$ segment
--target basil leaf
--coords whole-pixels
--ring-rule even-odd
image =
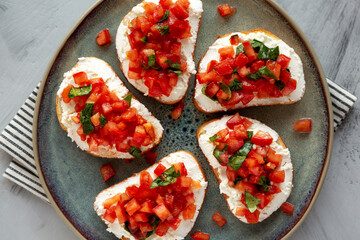
[[[276,61],[279,55],[279,48],[278,46],[274,48],[269,48],[262,42],[258,40],[254,39],[255,40],[251,40],[250,43],[255,50],[258,54],[258,59],[270,59]]]
[[[145,69],[149,69],[149,67],[146,67],[141,61],[141,66]]]
[[[217,138],[221,137],[219,135],[215,134],[208,139],[212,142],[214,142]]]
[[[177,181],[177,177],[181,177],[181,175],[180,171],[176,172],[174,166],[172,166],[166,170],[159,176],[153,181],[149,188],[151,189],[154,188],[161,186],[166,186]]]
[[[84,109],[80,112],[80,121],[83,127],[83,131],[85,134],[89,134],[94,131],[95,128],[91,121],[91,119],[94,103],[86,103],[86,105]]]
[[[262,187],[264,191],[264,192],[268,192],[270,189],[269,190],[270,181],[267,177],[263,176],[262,175],[258,183],[257,184],[261,186],[262,186]]]
[[[153,228],[153,230],[147,233],[146,237],[148,237],[152,235],[155,231],[157,227],[161,221],[160,218],[159,218],[155,215],[153,215],[150,219],[149,221],[151,224]]]
[[[236,154],[234,154],[234,155],[230,157],[228,165],[234,169],[234,170],[238,171],[241,166],[243,163],[246,157],[247,156],[240,156]]]
[[[148,39],[146,35],[144,37],[140,39],[142,42],[147,43],[149,42],[147,41]]]
[[[247,131],[248,138],[244,141],[250,141],[253,135],[253,131]]]
[[[246,157],[251,150],[253,146],[253,144],[249,142],[244,141],[244,144],[243,145],[237,152],[238,155]]]
[[[246,190],[245,191],[245,203],[251,213],[255,212],[257,208],[258,204],[260,204],[261,200],[257,198],[252,195]]]
[[[280,92],[285,86],[285,83],[280,80],[276,80],[278,81],[275,81],[275,85],[279,88]]]
[[[234,79],[234,80],[230,82],[228,86],[229,86],[230,90],[235,91],[242,90],[242,81],[241,83],[238,79]]]
[[[261,41],[254,39],[255,40],[250,40],[250,43],[252,47],[253,47],[256,52],[257,52],[262,45],[264,45]]]
[[[236,56],[241,52],[245,54],[245,52],[243,44],[242,43],[238,45],[236,49]]]
[[[256,72],[248,74],[247,75],[246,77],[251,80],[258,80],[262,77],[260,73],[259,75],[259,72]]]
[[[162,32],[161,33],[161,37],[162,36],[168,33],[169,31],[169,26],[157,26],[158,31]]]
[[[220,83],[220,89],[224,91],[224,92],[229,94],[229,97],[225,100],[223,101],[227,101],[230,100],[230,99],[232,95],[231,91],[228,85],[224,84],[225,83]]]
[[[148,67],[150,67],[154,66],[156,61],[155,54],[148,56]]]
[[[238,71],[236,67],[233,71],[233,75],[235,73],[238,73]]]
[[[207,93],[205,92],[207,87],[210,85],[208,83],[207,85],[203,87],[201,91],[202,91],[203,94],[209,98],[214,101],[217,101],[216,95],[212,98],[205,94]]]
[[[174,72],[177,76],[181,75],[183,72],[184,71],[178,70],[168,70]]]
[[[228,146],[227,143],[225,147],[222,151],[218,150],[215,146],[213,153],[214,157],[221,162],[220,158],[219,158],[221,154],[223,154],[226,150]]]
[[[168,19],[169,13],[171,11],[167,10],[166,10],[163,16],[157,23],[160,23]]]
[[[131,106],[132,94],[131,93],[124,98],[125,101],[129,102],[129,108]]]
[[[140,157],[142,152],[141,151],[139,148],[132,146],[131,145],[129,152],[129,153],[135,157],[135,158],[139,158]]]
[[[91,92],[92,88],[92,84],[88,84],[90,85],[78,88],[72,87],[68,94],[68,97],[71,99],[77,96],[83,96],[87,95]]]
[[[234,186],[242,180],[243,180],[243,178],[239,176],[237,176],[234,182]]]
[[[174,64],[170,59],[168,59],[164,62],[167,63],[170,65],[168,69],[176,70],[180,70],[181,68],[181,67],[180,63],[176,61]]]
[[[101,124],[100,128],[103,128],[107,122],[107,121],[103,115],[101,114],[100,118],[99,119],[99,120]]]
[[[266,76],[272,78],[276,80],[278,80],[272,71],[270,70],[265,66],[264,66],[260,68],[259,67],[258,73],[262,76]]]

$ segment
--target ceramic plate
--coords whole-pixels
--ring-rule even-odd
[[[257,28],[262,28],[275,34],[295,49],[303,61],[306,83],[306,91],[302,101],[291,105],[257,107],[237,111],[242,115],[260,120],[277,131],[290,149],[293,161],[295,174],[293,183],[294,187],[288,201],[295,206],[294,215],[290,217],[278,211],[261,223],[254,225],[244,224],[232,215],[219,191],[218,184],[210,168],[197,143],[196,130],[201,124],[222,114],[203,114],[194,107],[192,100],[194,81],[194,74],[191,78],[190,85],[185,100],[185,108],[181,118],[175,121],[169,116],[173,106],[160,104],[153,99],[143,96],[126,81],[120,69],[114,43],[106,47],[96,46],[95,38],[98,32],[109,27],[113,40],[120,22],[127,12],[141,1],[127,0],[109,0],[97,3],[90,9],[65,38],[51,62],[43,80],[38,99],[34,125],[34,147],[38,170],[48,196],[53,206],[63,219],[80,238],[95,239],[116,239],[113,235],[107,232],[105,225],[96,214],[93,208],[94,199],[100,191],[149,166],[144,160],[140,159],[128,163],[123,160],[96,158],[78,149],[59,125],[56,115],[55,106],[56,93],[63,78],[63,73],[71,69],[76,63],[79,57],[94,56],[107,61],[137,98],[147,106],[162,123],[165,130],[163,139],[157,148],[158,159],[178,150],[187,150],[196,156],[204,169],[209,182],[209,186],[204,204],[193,229],[209,233],[212,239],[276,239],[289,236],[304,219],[314,202],[320,189],[325,176],[330,156],[333,132],[332,117],[328,89],[321,67],[308,41],[296,25],[280,7],[271,1],[249,0],[235,0],[226,2],[237,8],[237,13],[229,18],[221,18],[217,12],[217,6],[223,2],[216,0],[206,0],[195,53],[195,62],[199,61],[202,55],[218,36],[234,31],[245,31]],[[293,122],[304,117],[313,118],[313,131],[309,134],[300,134],[293,131]],[[111,163],[117,171],[116,176],[106,183],[103,182],[99,168],[106,163]],[[211,217],[215,210],[219,212],[229,221],[223,228],[218,227]]]

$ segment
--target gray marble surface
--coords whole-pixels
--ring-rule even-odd
[[[2,112],[0,116],[0,131],[5,127],[17,111],[34,87],[41,79],[48,62],[62,39],[76,21],[96,0],[79,0],[75,1],[59,0],[0,0],[0,108]],[[360,105],[359,100],[346,119],[335,134],[332,158],[326,179],[318,199],[308,217],[291,239],[360,239],[360,212],[357,201],[360,197],[360,151],[359,147],[360,141],[359,121],[360,117]],[[359,65],[360,53],[360,0],[304,0],[300,1],[286,0],[276,0],[291,15],[308,37],[318,55],[327,77],[348,89],[360,98],[360,70]],[[55,212],[51,206],[4,178],[0,177],[0,239],[76,239],[75,235],[69,230]],[[0,173],[3,173],[11,160],[11,156],[0,150]]]

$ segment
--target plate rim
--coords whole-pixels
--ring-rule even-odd
[[[331,101],[329,89],[324,72],[316,53],[305,34],[287,12],[277,3],[273,0],[261,0],[266,3],[288,22],[289,25],[298,36],[313,62],[319,77],[322,91],[326,105],[328,120],[328,133],[326,153],[320,174],[316,184],[315,190],[310,200],[309,205],[305,207],[301,214],[297,218],[293,225],[280,236],[279,239],[288,239],[301,225],[305,220],[313,207],[316,201],[324,183],[330,162],[333,144],[334,128],[333,117],[333,113],[331,109]],[[46,68],[41,81],[35,106],[33,122],[33,149],[36,168],[44,191],[49,200],[51,205],[62,220],[79,239],[86,239],[86,238],[67,217],[61,210],[51,193],[44,177],[40,160],[38,148],[38,136],[37,132],[38,128],[39,113],[40,107],[43,97],[43,92],[50,72],[60,52],[69,38],[84,20],[103,0],[96,0],[82,15],[73,25],[68,32],[67,32],[54,52]]]

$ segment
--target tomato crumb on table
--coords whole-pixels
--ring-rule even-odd
[[[217,224],[218,225],[221,227],[225,225],[227,222],[227,221],[220,213],[216,212],[212,215],[212,218]]]
[[[149,151],[145,153],[145,159],[147,163],[151,164],[151,165],[155,163],[157,155],[157,152],[153,151]]]
[[[171,113],[171,117],[175,120],[179,118],[181,115],[184,108],[184,100],[183,98],[173,110]]]
[[[206,240],[210,239],[210,234],[205,233],[201,232],[197,231],[199,232],[193,232],[195,233],[191,234],[191,238],[195,240]]]
[[[294,125],[294,130],[298,132],[307,133],[311,132],[312,130],[312,119],[308,118],[304,119],[301,119],[295,122]]]
[[[218,11],[222,17],[227,17],[236,13],[236,8],[230,6],[229,4],[225,4],[225,5],[218,6]]]
[[[108,29],[105,29],[99,33],[98,34],[96,38],[96,41],[99,46],[101,46],[111,43],[111,41],[110,34]]]
[[[103,166],[100,169],[104,182],[108,181],[111,177],[115,175],[116,173],[111,164],[107,164]]]

